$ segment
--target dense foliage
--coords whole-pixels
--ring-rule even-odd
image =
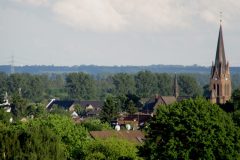
[[[162,106],[157,110],[156,115],[147,126],[147,134],[145,144],[141,147],[137,148],[135,144],[120,139],[94,140],[89,136],[89,131],[113,130],[108,123],[103,123],[98,119],[87,119],[80,123],[75,123],[67,114],[60,112],[46,112],[42,110],[42,104],[27,103],[27,106],[24,112],[16,112],[21,115],[34,115],[34,119],[28,116],[24,122],[19,121],[22,117],[15,118],[14,123],[10,123],[9,118],[15,114],[6,112],[0,108],[0,159],[142,159],[180,159],[238,159],[240,155],[240,136],[239,132],[240,122],[240,112],[237,110],[230,114],[226,113],[219,107],[203,99],[198,98],[194,100],[187,100],[167,106]],[[109,107],[121,104],[128,104],[135,105],[135,101],[139,99],[131,94],[124,97],[122,102],[119,101],[120,98],[110,96],[106,101],[105,106]],[[110,122],[115,117],[107,117],[105,121]],[[232,103],[237,104],[235,99]],[[23,100],[18,99],[19,103]],[[236,91],[236,98],[238,92]]]
[[[162,95],[164,96],[173,95],[173,74],[161,73],[155,73],[148,71],[142,71],[135,74],[119,73],[112,75],[105,75],[105,74],[93,76],[85,73],[54,74],[31,75],[29,74],[14,74],[8,75],[4,73],[0,73],[0,95],[5,94],[6,91],[11,98],[16,94],[21,94],[22,98],[26,99],[33,102],[43,102],[52,98],[69,99],[88,100],[99,99],[103,100],[110,94],[118,96],[129,94],[134,94],[142,98],[150,97],[156,94]],[[187,96],[202,95],[203,91],[202,87],[208,83],[208,79],[207,76],[203,76],[196,74],[178,74],[178,82],[180,89],[180,95]]]
[[[20,124],[4,125],[0,123],[0,159],[44,159],[48,160],[55,159],[65,159],[64,150],[64,145],[61,141],[61,137],[56,134],[47,126],[40,124],[36,125],[26,124]]]
[[[110,120],[115,120],[117,117],[120,110],[118,109],[120,109],[119,104],[119,100],[116,98],[118,97],[110,96],[105,100],[104,104],[103,108],[102,108],[100,116],[101,120],[101,121],[110,123],[112,121]]]
[[[71,73],[67,75],[66,80],[66,87],[70,98],[71,97],[73,99],[87,100],[91,99],[95,99],[95,95],[96,91],[95,90],[96,88],[94,80],[90,75],[83,73]]]
[[[88,142],[85,147],[83,151],[84,152],[83,157],[86,160],[96,160],[94,159],[101,160],[107,160],[105,159],[112,160],[122,160],[126,159],[129,160],[140,159],[137,154],[137,150],[136,145],[132,143],[125,140],[113,138],[110,138],[106,140],[100,140],[100,139],[93,141]]]
[[[240,156],[240,149],[239,128],[235,126],[230,116],[222,110],[216,105],[199,98],[195,100],[187,100],[167,106],[160,106],[157,111],[156,116],[148,126],[147,137],[145,145],[141,148],[141,152],[148,159],[238,159]]]
[[[123,140],[116,139],[100,140],[94,140],[89,136],[88,131],[95,130],[108,130],[112,128],[107,124],[102,124],[100,120],[92,119],[87,120],[80,124],[75,124],[70,118],[63,115],[51,114],[37,118],[29,119],[25,122],[10,123],[6,123],[2,120],[3,116],[1,116],[0,125],[0,159],[44,159],[48,160],[53,159],[124,159],[137,159],[137,150],[136,145],[127,141]],[[8,114],[5,112],[1,112],[1,114]]]
[[[110,123],[101,123],[100,119],[93,118],[90,118],[86,119],[80,124],[87,129],[89,131],[99,131],[108,130],[112,130],[112,129],[109,124]]]

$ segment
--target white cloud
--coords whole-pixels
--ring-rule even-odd
[[[106,0],[60,0],[62,1],[57,1],[53,7],[53,11],[58,15],[60,20],[65,23],[74,27],[79,28],[83,30],[106,31],[117,31],[122,29],[126,25],[126,21],[123,19],[122,15],[118,13],[116,9]]]
[[[169,28],[174,27],[184,27],[189,26],[189,21],[186,20],[190,17],[190,12],[183,7],[183,0],[177,2],[173,0],[128,0],[130,1],[122,0],[59,0],[54,4],[53,8],[54,12],[58,15],[61,21],[70,25],[78,28],[83,30],[110,31],[119,31],[128,29],[147,30],[155,31],[156,30]]]
[[[36,6],[47,5],[48,4],[48,0],[15,0],[16,2],[28,4]]]
[[[14,0],[16,1],[38,6],[48,4],[59,21],[77,29],[82,30],[106,32],[111,31],[124,31],[128,30],[147,31],[152,31],[150,32],[181,28],[185,29],[196,25],[195,21],[200,21],[200,23],[209,23],[216,24],[219,20],[219,12],[223,11],[223,18],[225,22],[231,21],[232,22],[238,21],[238,17],[240,16],[240,1],[232,0],[211,0],[213,1],[205,0],[198,1],[186,0],[121,0]]]

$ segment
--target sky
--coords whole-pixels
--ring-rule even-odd
[[[215,58],[220,21],[221,16],[222,23],[226,57],[231,66],[239,66],[240,62],[240,1],[234,0],[202,0],[198,1],[194,0],[0,0],[0,65],[10,64],[13,56],[14,65],[54,65],[58,66],[91,65],[117,66],[162,64],[169,65],[189,65],[210,66]]]

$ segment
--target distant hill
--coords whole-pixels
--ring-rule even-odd
[[[109,74],[122,72],[129,73],[136,73],[140,71],[147,70],[152,71],[150,72],[167,73],[197,73],[210,74],[210,67],[197,66],[197,65],[190,66],[174,65],[160,65],[138,66],[102,66],[90,65],[70,66],[72,67],[66,66],[53,66],[37,65],[33,65],[31,66],[16,66],[14,67],[15,71],[15,73],[28,73],[33,74],[54,73],[60,73],[79,72],[83,72],[95,75],[98,74],[108,73]],[[0,72],[10,73],[11,67],[8,65],[0,65]],[[231,67],[231,73],[239,73],[240,71],[240,67]]]

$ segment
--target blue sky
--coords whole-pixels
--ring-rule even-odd
[[[65,65],[69,66],[86,64],[105,65],[140,65],[163,64],[191,65],[195,64],[203,66],[210,66],[215,56],[219,26],[219,12],[223,11],[223,32],[226,56],[229,61],[231,66],[239,66],[240,62],[240,23],[239,19],[240,15],[240,1],[232,0],[204,0],[198,1],[186,0],[93,0],[0,0],[0,64],[9,64],[12,56],[14,55],[15,65]]]

